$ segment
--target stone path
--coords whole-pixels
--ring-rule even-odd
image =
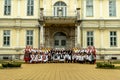
[[[58,63],[49,63],[51,64],[45,63],[47,64],[24,64],[23,63],[22,68],[18,69],[0,69],[0,80],[120,80],[120,70],[104,69],[95,69],[96,65],[84,64],[76,64],[74,63],[75,64],[60,63],[62,64]]]

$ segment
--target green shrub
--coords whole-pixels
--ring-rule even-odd
[[[107,63],[98,63],[96,64],[97,68],[115,68],[115,66],[111,64]]]
[[[2,63],[2,67],[6,68],[9,67],[21,67],[21,64],[19,63]]]
[[[8,64],[7,63],[2,63],[2,67],[6,67],[4,68],[8,67]]]

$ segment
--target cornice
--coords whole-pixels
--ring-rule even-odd
[[[40,18],[0,18],[0,20],[38,20]]]
[[[83,21],[120,21],[120,19],[80,19]]]

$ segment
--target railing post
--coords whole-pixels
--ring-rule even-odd
[[[43,12],[44,8],[40,8],[40,20],[44,21],[43,20]]]
[[[76,8],[77,12],[77,20],[80,20],[80,8]]]

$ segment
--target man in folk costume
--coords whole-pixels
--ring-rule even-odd
[[[65,62],[68,62],[69,55],[66,49],[65,54]]]
[[[69,62],[73,63],[72,62],[72,53],[71,49],[68,50],[69,58]]]
[[[48,55],[48,62],[51,62],[51,54],[49,50]]]

